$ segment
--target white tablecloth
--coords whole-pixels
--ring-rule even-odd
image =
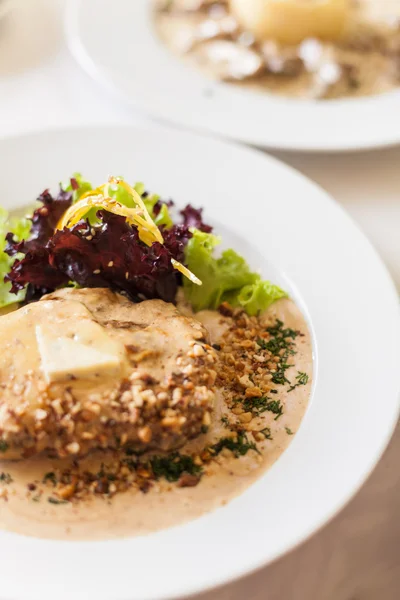
[[[399,597],[400,579],[399,545],[400,531],[397,507],[400,500],[400,485],[395,456],[399,449],[399,435],[370,481],[346,510],[319,534],[296,551],[265,570],[242,581],[205,595],[203,600],[262,600],[378,600],[394,600]],[[64,37],[62,15],[65,0],[15,0],[15,9],[0,25],[0,136],[53,127],[84,124],[119,123],[150,124],[150,120],[121,104],[101,89],[82,72],[69,54]],[[338,155],[307,155],[280,153],[275,154],[319,183],[349,211],[380,253],[400,289],[400,148],[378,151]]]

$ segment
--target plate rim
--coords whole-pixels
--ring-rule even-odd
[[[386,123],[384,134],[381,130],[371,139],[359,139],[350,137],[344,141],[329,140],[325,133],[316,141],[296,137],[295,133],[290,140],[260,138],[258,132],[250,134],[232,131],[232,125],[220,127],[206,122],[195,122],[187,116],[180,114],[169,114],[159,107],[155,109],[150,107],[124,90],[91,55],[79,33],[79,12],[84,0],[69,0],[65,8],[64,17],[64,28],[68,47],[72,56],[87,75],[121,102],[162,124],[168,124],[178,128],[185,128],[195,133],[205,133],[209,136],[238,142],[261,148],[292,152],[316,153],[321,152],[334,154],[384,149],[394,147],[400,144],[400,127],[396,127],[396,122]],[[307,111],[326,111],[328,106],[333,109],[327,114],[321,112],[316,123],[310,122],[314,130],[320,129],[322,124],[333,119],[336,126],[330,127],[330,132],[334,133],[338,129],[337,124],[341,116],[351,111],[345,129],[349,130],[359,112],[369,110],[363,116],[370,124],[373,117],[387,112],[387,102],[392,113],[396,103],[400,102],[400,88],[380,95],[355,98],[342,98],[320,102],[313,100],[297,100],[273,95],[266,95],[271,102],[289,104],[290,111],[286,110],[285,115],[272,115],[279,118],[288,117],[293,109],[297,111],[307,107]],[[165,55],[168,56],[169,68],[175,70],[182,67],[182,77],[193,75],[192,82],[196,79],[203,82],[204,87],[214,88],[228,97],[226,90],[230,87],[225,84],[209,80],[191,68],[184,65],[165,48]],[[244,89],[231,87],[231,95],[242,93]],[[253,93],[247,92],[248,99],[254,97]],[[163,42],[154,37],[158,46]],[[299,119],[304,119],[304,115],[298,113]],[[359,126],[366,123],[360,120]],[[139,3],[147,0],[135,0]],[[294,117],[292,124],[296,121]]]
[[[388,271],[375,249],[357,225],[338,203],[318,185],[291,167],[286,165],[281,161],[258,151],[227,142],[215,141],[191,133],[181,132],[167,128],[153,128],[139,126],[109,125],[83,127],[42,129],[24,134],[3,136],[0,140],[0,151],[6,142],[10,140],[19,141],[25,138],[35,138],[39,135],[50,136],[78,134],[96,132],[100,130],[109,131],[122,131],[126,134],[136,131],[157,133],[164,130],[164,134],[186,138],[195,138],[203,143],[220,145],[221,149],[230,150],[233,146],[240,152],[259,157],[276,165],[286,172],[291,172],[298,180],[302,180],[316,189],[321,197],[325,198],[324,202],[331,204],[341,213],[340,219],[344,218],[352,224],[378,260],[379,265],[392,289],[393,296],[396,300],[398,307],[398,296]],[[384,450],[389,442],[395,428],[400,409],[400,399],[398,393],[397,402],[397,410],[393,413],[391,421],[388,425],[386,437],[382,439],[375,457],[359,476],[357,485],[352,487],[338,506],[333,509],[328,516],[323,517],[309,532],[307,536],[300,536],[298,540],[283,552],[279,553],[270,560],[268,560],[268,564],[292,550],[312,535],[331,520],[350,500],[357,492],[365,482],[381,457]],[[179,597],[191,595],[196,593],[218,587],[229,581],[234,581],[261,568],[266,565],[265,558],[260,557],[259,562],[251,567],[244,565],[242,570],[238,570],[228,578],[224,577],[220,580],[215,580],[205,585],[199,583],[191,588],[187,586],[177,594],[158,594],[157,598],[162,599]],[[82,542],[86,545],[101,543],[105,542]],[[398,325],[400,324],[399,311],[397,309],[397,317]],[[123,598],[127,600],[131,597],[129,592]],[[42,540],[33,540],[39,544]],[[68,546],[74,542],[67,542]]]

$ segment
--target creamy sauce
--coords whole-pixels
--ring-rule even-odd
[[[346,96],[360,96],[381,94],[397,88],[400,83],[400,3],[396,0],[357,0],[352,3],[352,11],[344,32],[337,42],[319,42],[315,40],[306,40],[298,46],[280,46],[271,41],[257,44],[250,34],[231,22],[232,18],[224,2],[216,3],[221,5],[220,12],[214,8],[188,11],[173,10],[174,2],[169,10],[160,10],[160,0],[155,0],[155,26],[157,34],[169,49],[190,65],[201,70],[208,77],[246,87],[252,90],[303,98],[334,98]],[[223,18],[226,22],[221,31],[220,24]]]
[[[301,331],[303,335],[295,339],[296,354],[293,358],[294,365],[287,371],[288,380],[295,381],[296,372],[306,372],[309,376],[307,384],[299,386],[289,393],[286,388],[277,394],[276,399],[281,401],[284,408],[282,416],[278,419],[269,411],[255,418],[257,428],[270,427],[273,440],[267,439],[257,444],[261,454],[251,451],[238,459],[224,451],[206,467],[205,474],[197,486],[181,488],[161,480],[157,482],[145,493],[133,488],[108,500],[92,496],[89,500],[55,505],[49,503],[45,494],[41,495],[27,488],[34,481],[41,482],[45,474],[67,464],[70,459],[54,460],[43,458],[33,458],[17,462],[0,461],[0,470],[9,474],[13,481],[2,486],[8,493],[0,498],[0,527],[14,532],[43,538],[72,539],[100,539],[140,535],[182,523],[222,506],[243,492],[273,464],[287,447],[299,427],[307,406],[312,378],[312,350],[310,336],[303,315],[291,300],[282,300],[277,302],[268,310],[268,314],[284,322],[285,326]],[[209,432],[186,444],[182,451],[193,452],[202,448],[227,434],[220,417],[229,413],[223,398],[219,393],[214,412],[213,422]],[[226,327],[224,319],[218,312],[204,311],[196,316],[209,331],[213,342],[218,342]],[[111,463],[115,456],[110,452],[98,452],[81,461],[81,468],[99,469],[102,463]]]

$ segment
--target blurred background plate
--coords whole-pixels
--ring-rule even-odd
[[[0,0],[0,19],[1,19],[8,14],[12,7],[15,1],[16,0]]]
[[[243,88],[210,81],[172,55],[156,37],[151,18],[151,4],[148,0],[71,0],[67,4],[66,27],[70,49],[80,64],[92,77],[112,90],[133,106],[157,118],[182,126],[212,133],[262,147],[302,151],[341,151],[389,146],[400,142],[400,120],[397,115],[400,104],[400,90],[374,97],[320,101],[290,99],[251,92]]]

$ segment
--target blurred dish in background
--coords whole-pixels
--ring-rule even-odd
[[[320,99],[377,94],[392,90],[400,85],[400,3],[375,0],[325,0],[321,1],[285,0],[195,0],[154,0],[155,24],[159,36],[170,49],[206,74],[218,80],[238,83],[252,89],[295,97],[308,97]]]
[[[14,0],[0,0],[0,19],[1,19],[7,15],[10,11],[14,3]]]
[[[252,12],[245,21],[253,33],[236,31],[237,25],[231,14],[226,14],[227,3],[191,0],[192,12],[188,13],[188,0],[180,0],[181,8],[178,12],[178,0],[157,6],[165,11],[154,14],[154,0],[114,0],[111,14],[108,0],[71,0],[67,3],[66,26],[70,49],[82,67],[94,78],[136,108],[154,116],[184,127],[205,131],[258,146],[301,151],[341,151],[381,147],[400,143],[400,122],[398,118],[400,86],[394,84],[400,52],[390,51],[390,58],[380,51],[366,49],[368,60],[360,50],[343,49],[340,42],[317,41],[314,21],[303,24],[302,29],[290,28],[284,19],[279,38],[298,42],[300,36],[314,35],[297,46],[286,46],[281,51],[276,41],[262,42],[253,41],[270,32],[270,21],[263,22],[260,30]],[[351,26],[344,0],[324,0],[320,5],[335,15],[334,19],[324,19],[320,36],[334,38],[341,35],[342,28]],[[384,21],[382,14],[391,15],[400,10],[399,2],[370,1],[368,11],[370,22]],[[219,56],[219,68],[208,78],[209,67],[193,68],[192,63],[207,50],[211,57]],[[158,34],[161,24],[174,42],[174,48],[189,48],[182,60],[177,59],[177,54],[169,51]],[[386,25],[381,27],[391,36],[381,38],[388,44],[400,40],[398,30],[386,18]],[[365,39],[353,38],[355,46],[378,44],[366,24],[364,30],[369,32]],[[269,71],[276,70],[275,74],[267,73],[264,59],[257,48],[265,44],[269,53]],[[203,36],[213,39],[193,45],[193,28],[195,24]],[[247,3],[232,0],[232,6],[244,22],[243,8]],[[375,90],[375,77],[380,64],[385,66]],[[295,6],[294,0],[280,0],[279,5]],[[267,84],[280,93],[268,93]],[[182,23],[192,22],[192,28],[181,27]],[[393,80],[389,76],[390,66],[394,69]],[[339,65],[335,56],[336,50],[340,55]],[[222,22],[224,31],[217,32]],[[362,74],[357,71],[360,61]]]

